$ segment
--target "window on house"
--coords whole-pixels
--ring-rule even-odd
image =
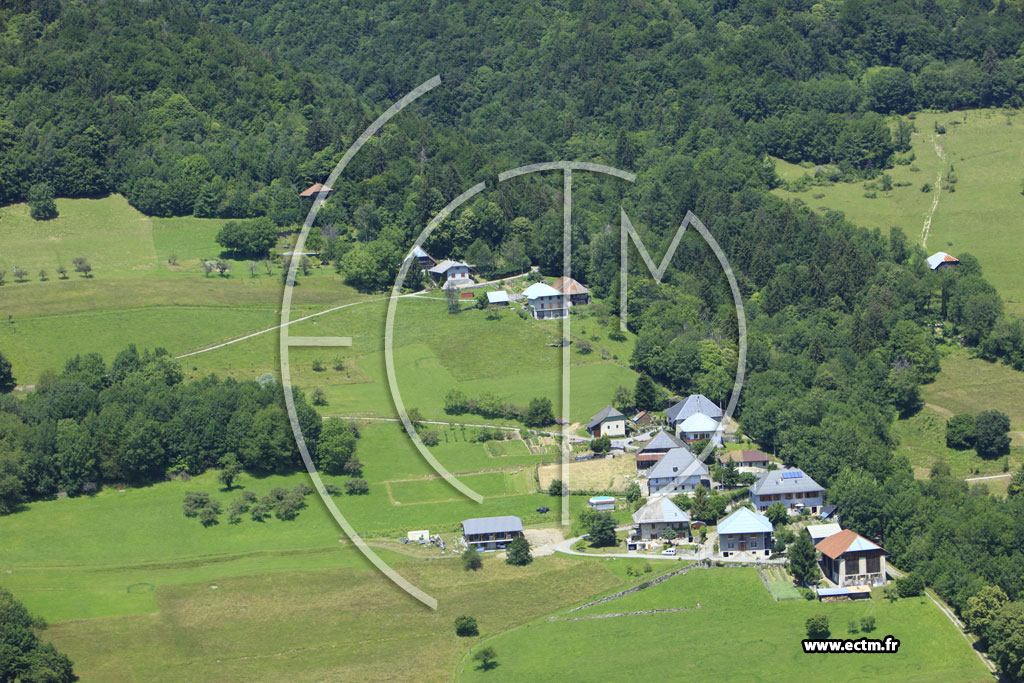
[[[879,573],[881,569],[880,564],[880,558],[881,557],[877,556],[867,558],[866,563],[866,573]]]
[[[791,500],[792,498],[792,494],[790,493],[786,493],[785,495],[785,499],[787,500]]]
[[[847,576],[859,574],[860,572],[860,558],[857,557],[845,558],[845,573]]]

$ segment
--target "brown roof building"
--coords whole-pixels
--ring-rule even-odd
[[[309,187],[301,192],[299,196],[304,198],[309,197],[313,197],[317,195],[321,190],[331,191],[331,187],[327,187],[320,183],[315,183]]]
[[[816,549],[822,553],[821,566],[826,576],[839,587],[854,586],[875,586],[884,585],[886,578],[886,569],[885,565],[887,553],[883,548],[850,530],[842,530],[817,543]]]

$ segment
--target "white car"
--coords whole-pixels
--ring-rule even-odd
[[[676,555],[676,548],[672,547],[671,547],[662,551],[661,555],[672,556]]]

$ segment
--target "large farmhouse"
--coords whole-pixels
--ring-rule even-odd
[[[723,411],[713,402],[705,396],[698,394],[692,395],[668,408],[665,413],[670,425],[674,428],[678,428],[686,419],[696,414],[702,414],[716,421],[721,420],[724,415]]]
[[[637,526],[636,536],[645,541],[660,538],[666,529],[672,529],[679,536],[689,538],[690,520],[690,515],[678,507],[666,496],[657,495],[652,497],[649,502],[635,512],[632,517]]]
[[[569,314],[565,296],[557,290],[542,282],[537,282],[525,289],[523,295],[526,299],[531,314],[535,319],[565,318]]]
[[[661,430],[641,448],[636,457],[636,465],[638,470],[648,469],[660,460],[670,450],[676,448],[684,448],[685,444],[670,433]]]
[[[707,465],[698,459],[686,448],[675,448],[669,450],[648,472],[648,486],[650,494],[692,492],[702,483],[702,479],[707,478],[709,473]]]
[[[476,549],[491,550],[503,548],[511,541],[523,535],[523,526],[520,518],[516,516],[501,516],[499,517],[473,518],[462,521],[463,538],[468,546]]]
[[[755,554],[770,555],[773,546],[772,539],[773,526],[768,518],[745,507],[740,507],[718,522],[717,527],[719,542],[719,549],[724,557],[740,552],[749,552]]]
[[[881,547],[850,530],[844,530],[827,537],[816,544],[816,548],[821,552],[821,566],[826,576],[839,587],[856,586],[876,586],[885,584],[887,552]]]
[[[817,514],[822,507],[824,488],[796,467],[766,472],[749,488],[751,501],[758,511],[763,511],[775,503],[781,503],[792,513],[798,513],[804,510]]]

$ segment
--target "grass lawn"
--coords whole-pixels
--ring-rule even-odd
[[[913,136],[916,172],[909,166],[898,166],[888,171],[894,182],[911,182],[907,187],[895,187],[889,194],[878,191],[876,199],[865,198],[863,183],[840,183],[830,187],[814,187],[796,194],[780,189],[773,191],[781,197],[797,197],[812,208],[841,210],[854,222],[867,227],[879,227],[884,231],[895,225],[900,226],[911,240],[921,242],[925,219],[931,210],[934,193],[920,192],[924,183],[934,184],[938,175],[945,177],[951,164],[958,179],[955,192],[942,191],[927,236],[926,251],[970,252],[979,258],[985,274],[1007,302],[1007,311],[1024,316],[1024,271],[1019,266],[1017,255],[1024,246],[1024,234],[1019,229],[1019,215],[1024,206],[1024,198],[1021,194],[1021,169],[1024,165],[1024,119],[1015,111],[993,110],[970,110],[944,113],[918,113],[914,122],[919,132]],[[798,177],[808,170],[785,162],[776,162],[777,173],[784,178]],[[947,133],[936,136],[934,129],[935,122],[945,125]]]
[[[455,676],[458,680],[606,680],[609,672],[628,672],[629,679],[685,679],[747,681],[819,678],[826,670],[829,680],[972,681],[990,680],[989,673],[957,630],[927,598],[905,599],[892,604],[878,600],[823,604],[796,599],[775,603],[752,568],[698,569],[642,591],[565,616],[581,616],[667,608],[701,608],[668,613],[556,622],[537,620],[484,641],[496,650],[498,666],[484,673],[467,655],[459,663]],[[848,621],[870,615],[876,618],[877,630],[868,636],[882,639],[889,633],[902,642],[897,654],[804,655],[801,645],[806,618],[819,612],[829,616],[833,637],[860,637],[846,634]],[[639,657],[635,645],[638,634],[677,634],[681,647],[647,647]]]

